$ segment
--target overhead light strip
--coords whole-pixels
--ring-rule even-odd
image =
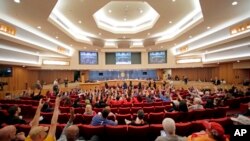
[[[194,37],[179,44],[171,48],[171,52],[172,51],[174,55],[177,55],[181,53],[177,53],[176,50],[176,49],[189,44],[198,40],[205,37],[210,35],[221,30],[226,28],[237,23],[246,19],[249,18],[249,15],[245,14],[247,15],[244,15],[240,17],[234,19],[228,22],[222,24],[207,31],[208,32],[203,32],[203,33]],[[242,34],[237,34],[237,36],[240,35]],[[244,31],[243,33],[245,33]],[[234,35],[233,37],[235,37]],[[188,51],[190,51],[189,49]]]

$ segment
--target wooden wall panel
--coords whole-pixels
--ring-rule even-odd
[[[9,84],[6,86],[4,86],[4,90],[7,91],[19,90],[23,90],[33,86],[33,85],[36,81],[38,78],[37,72],[36,71],[32,71],[22,67],[14,66],[12,68],[12,77],[0,77],[0,81],[6,82]]]
[[[72,70],[73,71],[69,70],[42,70],[38,71],[38,78],[41,82],[42,81],[46,82],[46,84],[52,84],[55,79],[59,79],[62,81],[59,81],[63,83],[63,82],[66,77],[67,77],[69,81],[74,81],[74,71]]]
[[[211,79],[212,75],[212,68],[174,68],[176,69],[172,69],[172,76],[174,79],[175,75],[179,76],[180,80],[181,78],[182,80],[183,76],[187,76],[189,79],[190,80],[194,81],[198,80],[205,81],[209,81]]]

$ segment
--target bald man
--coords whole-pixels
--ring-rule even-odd
[[[23,141],[25,140],[25,136],[23,132],[21,132],[17,134],[16,133],[16,127],[13,125],[10,125],[6,126],[0,129],[0,140],[3,141],[13,141],[11,140]]]
[[[16,137],[16,127],[12,125],[8,125],[10,126],[6,126],[0,129],[0,137],[1,141],[10,141],[15,139]]]
[[[83,138],[81,138],[83,139],[79,138],[79,130],[78,126],[74,125],[73,126],[74,114],[74,110],[72,107],[70,110],[70,117],[69,121],[68,121],[66,126],[64,128],[60,137],[57,141],[86,141]],[[98,137],[96,136],[95,136],[91,138],[92,139],[88,141],[98,141]]]

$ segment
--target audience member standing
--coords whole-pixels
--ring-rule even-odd
[[[53,91],[56,96],[59,92],[59,87],[58,80],[56,78],[53,83]]]

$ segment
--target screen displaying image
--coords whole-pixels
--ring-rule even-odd
[[[151,64],[155,64],[166,63],[166,52],[164,51],[158,51],[154,52],[149,52],[149,63]]]
[[[131,64],[131,53],[127,52],[118,52],[120,53],[116,53],[116,64]]]
[[[81,64],[98,64],[98,53],[96,52],[86,52],[80,51],[79,56],[80,65]]]

